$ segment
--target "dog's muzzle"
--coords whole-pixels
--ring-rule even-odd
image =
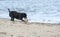
[[[27,22],[28,22],[28,19],[27,18],[23,18],[24,21]]]

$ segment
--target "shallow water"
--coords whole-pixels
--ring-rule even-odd
[[[30,22],[38,22],[51,23],[60,23],[60,3],[59,5],[60,1],[60,0],[37,0],[39,1],[35,0],[28,0],[30,1],[26,0],[15,0],[17,1],[12,0],[14,1],[10,0],[11,1],[7,0],[5,1],[0,1],[0,18],[11,18],[9,17],[9,13],[7,9],[8,8],[10,8],[10,10],[14,10],[19,12],[23,12],[27,13],[28,19]]]

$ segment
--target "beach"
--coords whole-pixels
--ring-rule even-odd
[[[60,24],[56,24],[44,23],[33,22],[29,22],[25,23],[18,20],[13,21],[15,22],[11,21],[9,20],[11,19],[1,18],[0,19],[0,37],[60,37]]]

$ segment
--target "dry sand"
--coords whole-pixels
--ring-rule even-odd
[[[24,22],[14,20],[16,21],[14,22],[10,21],[10,19],[4,19],[0,18],[0,37],[60,37],[60,24],[55,24],[43,23],[31,22],[29,24],[29,21],[26,25]]]

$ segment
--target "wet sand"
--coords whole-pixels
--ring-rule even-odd
[[[0,37],[60,37],[60,24],[56,24],[44,23],[32,22],[25,23],[17,20],[15,20],[15,22],[10,21],[10,19],[0,18]]]

